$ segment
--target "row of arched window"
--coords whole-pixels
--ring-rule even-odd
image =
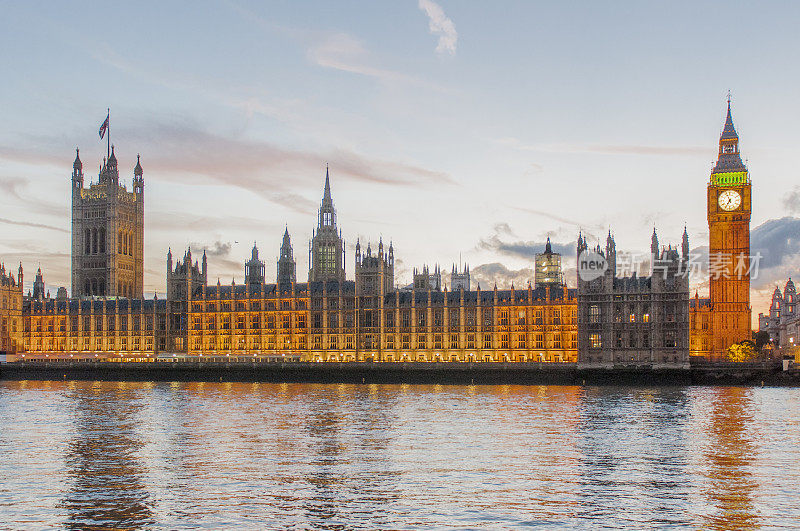
[[[120,282],[118,285],[118,290],[117,295],[122,297],[133,298],[133,284],[131,283]]]
[[[85,295],[90,296],[104,296],[106,293],[106,287],[104,279],[86,279],[84,289]]]
[[[133,256],[134,247],[133,238],[133,232],[131,231],[120,230],[118,236],[118,254]]]
[[[105,228],[101,227],[99,228],[89,228],[85,229],[84,238],[84,254],[104,254],[106,251],[106,233]]]

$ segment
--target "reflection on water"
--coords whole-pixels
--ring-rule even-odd
[[[796,500],[800,479],[800,391],[792,389],[665,387],[661,388],[538,386],[415,386],[222,383],[0,382],[0,497],[0,520],[13,528],[282,528],[340,529],[557,526],[654,528],[684,526],[726,529],[799,525],[800,513]]]
[[[709,480],[706,493],[713,511],[706,516],[708,526],[717,529],[752,529],[759,524],[754,505],[754,499],[758,485],[750,470],[751,465],[757,456],[757,431],[751,426],[753,422],[753,405],[750,400],[751,388],[721,388],[714,390],[708,429],[708,442],[703,450],[707,466],[706,474]]]
[[[66,399],[72,402],[73,423],[75,430],[70,439],[68,452],[65,457],[67,468],[67,481],[71,484],[63,503],[67,516],[67,527],[77,529],[95,526],[109,528],[136,529],[153,523],[150,497],[142,478],[143,472],[137,453],[144,444],[137,433],[138,416],[142,408],[137,393],[126,389],[127,384],[118,384],[116,388],[98,387],[70,389],[66,394]]]

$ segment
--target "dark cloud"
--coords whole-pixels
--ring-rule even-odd
[[[532,268],[524,268],[516,270],[512,270],[500,263],[495,262],[481,265],[470,269],[472,288],[475,289],[479,284],[482,290],[493,289],[495,284],[501,289],[509,289],[513,283],[515,288],[527,288],[528,282],[533,282],[534,273]]]
[[[496,230],[495,234],[486,238],[481,238],[477,245],[478,249],[485,250],[504,255],[528,259],[533,259],[537,253],[542,253],[545,248],[546,242],[542,241],[505,241],[500,237],[500,232]],[[567,256],[571,256],[575,254],[576,250],[576,243],[568,243],[564,244],[555,242],[551,242],[552,251]],[[507,233],[506,234],[513,235],[513,233]]]
[[[231,242],[226,242],[216,241],[209,246],[202,247],[198,250],[205,251],[209,257],[229,257],[232,246]]]
[[[751,278],[751,287],[755,290],[765,289],[773,287],[775,283],[784,281],[790,276],[796,275],[800,267],[800,218],[790,217],[769,220],[751,230],[750,240],[751,246],[751,257],[760,255],[757,274]],[[692,256],[704,266],[704,278],[693,279],[699,288],[707,285],[707,269],[709,247],[705,245],[691,249]]]
[[[794,187],[791,191],[784,196],[783,201],[783,205],[786,210],[791,214],[795,214],[800,213],[800,187]]]

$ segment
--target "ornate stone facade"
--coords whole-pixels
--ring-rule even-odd
[[[345,242],[337,228],[336,211],[333,204],[330,185],[329,172],[326,168],[326,173],[323,198],[318,214],[318,225],[312,236],[309,246],[309,260],[310,268],[308,278],[309,282],[320,282],[337,281],[341,283],[345,281]]]
[[[650,276],[639,277],[634,273],[630,276],[617,276],[615,240],[609,232],[604,252],[598,245],[592,252],[604,258],[608,267],[599,278],[588,280],[578,277],[578,361],[580,366],[610,368],[618,367],[689,368],[689,290],[688,277],[685,273],[688,259],[688,242],[684,245],[682,254],[671,247],[659,250],[657,236],[653,233],[654,258]],[[586,239],[579,236],[577,248],[579,261],[582,253],[589,251]]]
[[[23,351],[24,347],[23,338],[23,282],[24,278],[22,265],[20,264],[16,280],[10,272],[6,272],[4,265],[0,265],[0,356],[5,356],[7,360],[11,361],[17,353]]]
[[[707,216],[709,228],[709,268],[710,286],[708,299],[693,298],[691,309],[691,354],[711,360],[725,359],[729,346],[752,338],[750,295],[750,246],[751,184],[749,173],[740,156],[738,135],[733,124],[729,99],[726,120],[719,140],[718,159],[712,171],[707,188]]]
[[[144,185],[143,174],[138,155],[130,193],[120,182],[116,156],[112,145],[110,156],[100,168],[98,181],[84,188],[84,173],[78,152],[73,165],[72,182],[72,297],[97,296],[143,298],[144,202]]]

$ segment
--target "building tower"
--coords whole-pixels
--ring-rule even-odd
[[[462,271],[453,263],[450,282],[452,291],[460,291],[458,290],[470,291],[471,286],[469,265],[465,264]]]
[[[355,256],[355,272],[356,292],[357,296],[382,296],[393,291],[394,287],[394,262],[393,247],[391,243],[386,254],[380,238],[377,255],[373,255],[369,242],[366,251],[363,255],[359,241],[356,245]]]
[[[336,213],[331,196],[329,172],[326,167],[326,174],[323,199],[318,214],[318,226],[313,235],[309,247],[309,262],[310,266],[308,278],[309,282],[316,281],[337,281],[341,283],[345,281],[344,244],[341,232],[337,232]]]
[[[258,250],[254,241],[254,246],[251,255],[251,259],[245,263],[245,284],[251,288],[260,288],[265,280],[265,262],[259,259]]]
[[[730,101],[728,96],[727,116],[719,142],[718,159],[711,173],[707,189],[707,213],[709,229],[709,252],[710,300],[713,310],[712,325],[712,356],[718,359],[724,357],[729,346],[751,338],[751,311],[749,295],[750,283],[750,245],[751,183],[748,171],[740,158],[739,139],[732,120]]]
[[[72,213],[71,287],[73,297],[108,296],[143,298],[144,200],[144,187],[143,172],[138,155],[130,193],[120,182],[116,156],[112,145],[109,158],[101,164],[98,181],[85,188],[82,164],[77,149],[72,174]]]
[[[415,267],[412,271],[413,283],[412,287],[414,291],[425,291],[429,289],[433,291],[441,291],[442,287],[441,276],[441,272],[438,264],[435,265],[432,273],[431,273],[427,264],[424,264],[421,270]]]
[[[548,236],[543,254],[538,252],[535,256],[534,288],[547,286],[554,287],[564,285],[561,263],[561,255],[552,251],[550,239]]]
[[[34,300],[43,301],[46,297],[45,284],[43,279],[43,275],[40,266],[37,271],[33,285],[33,293],[32,297]]]
[[[176,301],[189,300],[199,293],[207,283],[207,258],[204,250],[202,260],[202,265],[192,261],[192,255],[190,247],[184,255],[183,261],[178,260],[173,269],[173,260],[171,250],[168,250],[167,259],[167,299]]]
[[[293,257],[293,250],[290,237],[287,226],[284,233],[277,265],[277,285],[279,291],[290,290],[293,285],[296,281],[296,263]]]

